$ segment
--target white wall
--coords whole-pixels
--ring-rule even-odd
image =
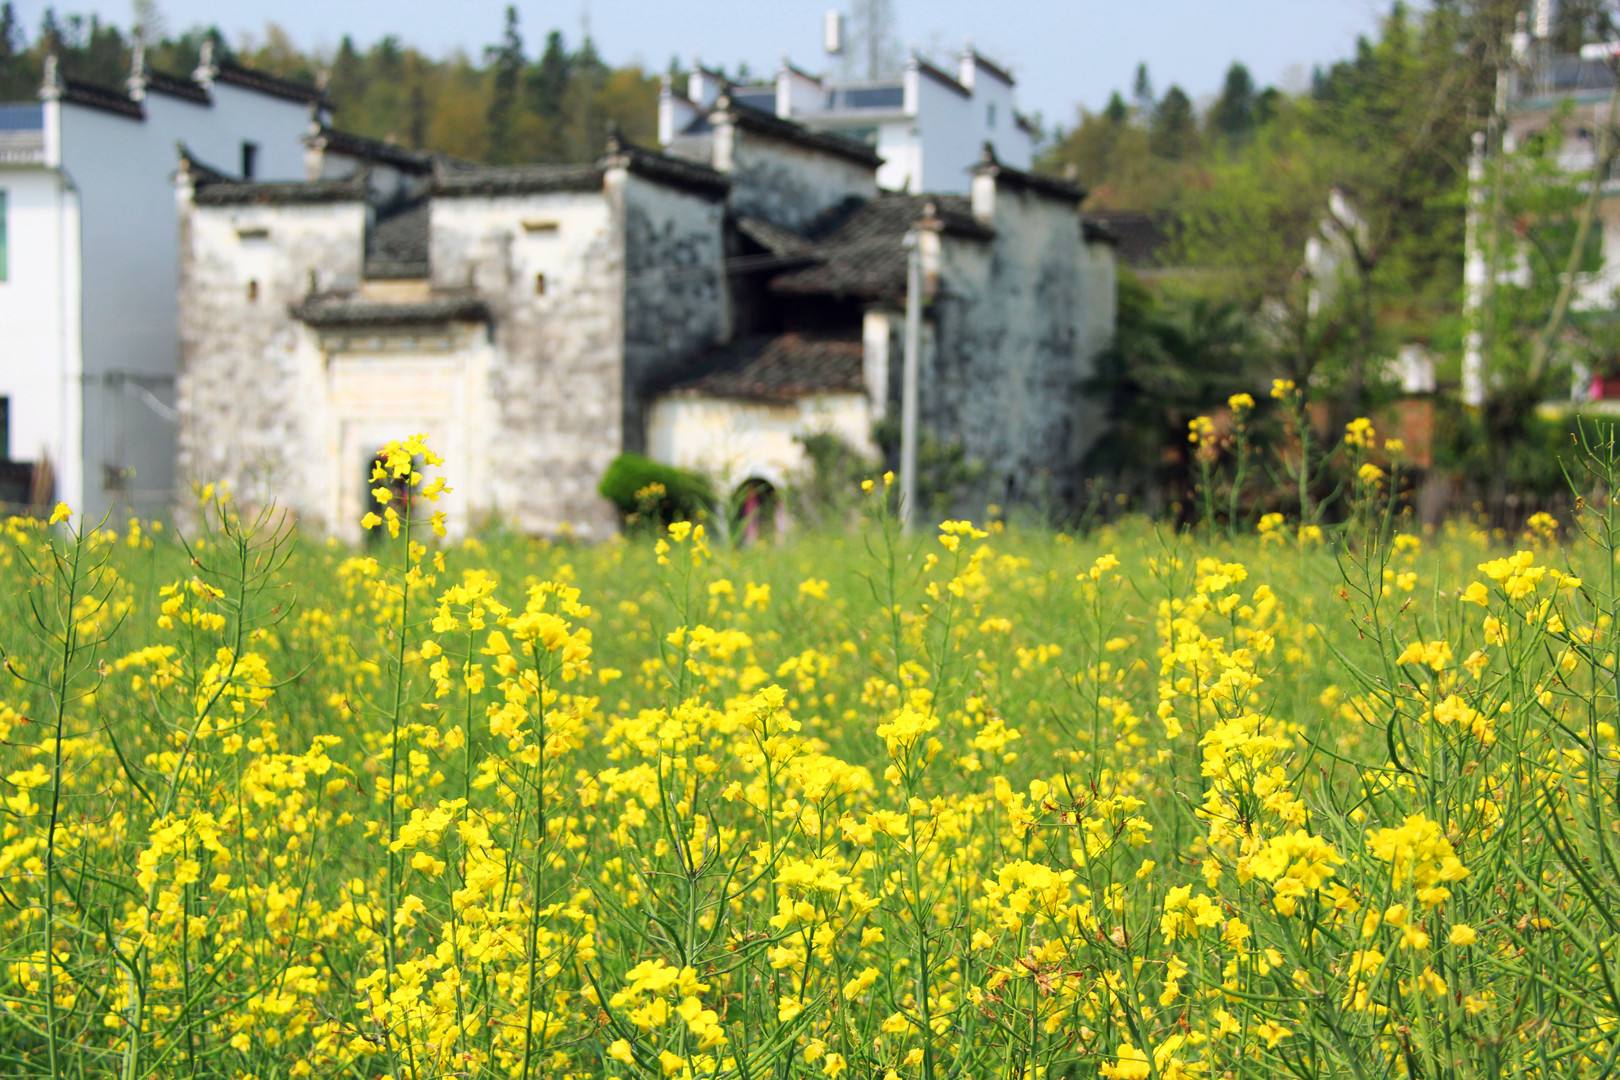
[[[918,124],[912,117],[883,123],[878,126],[878,140],[875,151],[884,159],[877,173],[878,185],[886,190],[919,192],[925,190],[922,185],[923,151],[918,135]]]
[[[714,479],[720,492],[729,493],[748,478],[762,478],[780,489],[804,477],[810,465],[799,437],[819,433],[835,434],[852,446],[871,454],[874,450],[871,440],[872,410],[866,395],[844,393],[810,397],[788,404],[757,403],[679,393],[659,399],[652,407],[648,427],[648,453],[656,460],[703,473]]]
[[[197,206],[190,209],[184,307],[185,364],[180,381],[182,424],[180,443],[182,484],[227,481],[248,506],[273,501],[314,522],[329,523],[328,474],[336,451],[328,438],[327,368],[315,334],[289,316],[289,306],[304,299],[312,270],[320,288],[359,284],[366,208],[357,201],[303,206]]]
[[[916,125],[922,145],[922,184],[913,190],[954,193],[966,192],[970,180],[969,167],[978,160],[983,137],[982,117],[976,116],[976,104],[972,98],[965,98],[933,78],[923,76],[918,79],[918,110]]]
[[[123,501],[142,514],[162,512],[174,482],[175,429],[163,410],[173,405],[178,356],[178,223],[172,184],[178,142],[184,142],[200,160],[233,174],[240,166],[242,140],[258,143],[257,176],[261,179],[302,179],[304,169],[303,137],[310,119],[308,106],[217,83],[209,106],[154,93],[146,94],[144,121],[72,104],[61,105],[61,167],[79,194],[81,213],[84,384],[83,509],[94,516]],[[102,486],[106,468],[135,470],[122,496]]]
[[[57,496],[78,508],[83,500],[79,489],[80,397],[72,393],[79,376],[78,202],[58,171],[37,166],[0,167],[0,189],[5,195],[9,274],[0,285],[0,394],[10,399],[10,456],[16,460],[49,461],[57,478]]]

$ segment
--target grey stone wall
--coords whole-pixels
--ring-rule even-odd
[[[624,297],[624,224],[616,204],[599,192],[556,192],[495,197],[436,198],[433,204],[430,260],[435,290],[472,290],[491,308],[496,346],[489,382],[497,432],[489,470],[495,512],[527,532],[554,533],[564,527],[602,536],[616,527],[613,512],[595,490],[602,473],[623,445]]]
[[[624,377],[623,427],[625,449],[642,452],[646,444],[646,419],[653,391],[683,369],[693,357],[729,336],[730,302],[725,263],[725,203],[717,198],[677,190],[617,171],[609,175],[609,190],[622,202],[625,238]]]
[[[715,165],[730,175],[733,185],[729,201],[735,214],[758,217],[789,229],[802,229],[824,211],[852,197],[869,198],[877,194],[875,169],[868,165],[756,132],[727,128]]]
[[[927,358],[920,403],[923,428],[939,440],[958,442],[983,469],[979,482],[962,496],[958,510],[981,515],[986,504],[1022,504],[1059,511],[1074,504],[1079,494],[1081,456],[1097,425],[1080,391],[1098,347],[1088,329],[1088,259],[1078,215],[1071,204],[1005,186],[997,192],[992,242],[944,237],[941,248],[940,288],[929,309],[938,345]]]

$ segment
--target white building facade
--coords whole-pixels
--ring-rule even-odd
[[[704,124],[706,115],[724,93],[737,104],[867,144],[883,160],[876,176],[879,186],[888,191],[964,194],[969,190],[970,172],[987,143],[999,161],[1018,170],[1031,167],[1038,135],[1033,124],[1016,109],[1015,80],[1007,69],[967,46],[951,72],[913,52],[899,78],[856,82],[814,75],[784,59],[773,81],[734,86],[722,75],[695,63],[683,92],[666,76],[660,95],[658,136],[666,149]]]
[[[176,143],[182,143],[201,159],[263,178],[301,178],[305,170],[304,138],[321,101],[319,89],[214,60],[208,50],[190,78],[148,70],[139,52],[125,87],[109,88],[70,79],[49,62],[39,101],[0,106],[0,383],[5,420],[6,489],[0,499],[18,502],[65,501],[94,520],[106,513],[160,514],[171,506],[176,442],[175,383],[178,361],[178,220],[173,191]]]

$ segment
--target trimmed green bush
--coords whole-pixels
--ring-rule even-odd
[[[645,523],[660,525],[679,520],[695,520],[712,514],[716,501],[712,486],[706,478],[696,473],[658,462],[638,454],[626,453],[618,456],[610,463],[599,484],[599,493],[615,505],[630,525]]]

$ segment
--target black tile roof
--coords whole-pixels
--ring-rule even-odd
[[[496,196],[548,192],[600,190],[603,180],[603,170],[600,165],[556,164],[532,165],[486,166],[436,168],[432,191],[434,195],[450,197]]]
[[[143,75],[146,92],[151,93],[159,93],[196,104],[205,105],[211,104],[211,96],[205,87],[191,79],[148,68]]]
[[[349,296],[321,296],[310,298],[292,307],[291,315],[307,324],[322,328],[363,328],[455,322],[488,322],[491,314],[483,301],[474,297],[438,296],[416,301],[391,302],[359,299]]]
[[[1085,199],[1087,190],[1078,184],[1059,178],[1025,171],[1003,164],[997,160],[992,145],[987,141],[982,148],[980,160],[972,169],[975,175],[989,174],[995,176],[998,184],[1004,184],[1017,189],[1077,204]]]
[[[733,223],[739,233],[771,254],[781,256],[805,255],[813,251],[815,245],[809,238],[760,218],[740,215]]]
[[[1005,67],[989,59],[974,49],[970,48],[966,50],[966,54],[972,58],[977,65],[1010,87],[1016,85],[1016,81],[1010,71]]]
[[[969,199],[958,195],[921,195],[886,193],[868,201],[852,201],[827,213],[808,230],[813,265],[780,273],[770,281],[772,290],[784,293],[847,296],[869,299],[897,299],[904,295],[907,258],[903,237],[915,227],[936,228],[948,234],[976,240],[992,239],[995,232],[972,217]]]
[[[115,114],[138,120],[144,119],[144,110],[140,104],[129,97],[126,91],[76,79],[63,77],[61,81],[60,100],[66,102]]]
[[[918,55],[913,54],[912,61],[916,66],[921,74],[927,75],[936,82],[955,93],[965,98],[972,98],[972,92],[952,75]]]
[[[424,278],[428,276],[430,239],[430,200],[425,197],[416,197],[379,210],[371,228],[367,231],[365,251],[364,276],[370,279]]]
[[[1163,268],[1174,239],[1175,215],[1161,212],[1103,210],[1086,212],[1086,225],[1099,227],[1110,233],[1117,247],[1119,261],[1125,265],[1140,269]]]
[[[235,180],[210,179],[197,184],[194,200],[200,205],[230,205],[263,204],[292,205],[364,201],[368,193],[365,174],[337,180],[246,182]]]
[[[675,391],[713,397],[775,403],[789,402],[803,397],[829,393],[865,393],[863,373],[864,348],[860,339],[808,336],[794,331],[778,335],[748,338],[717,349],[701,361],[711,370],[670,387]]]
[[[614,134],[610,136],[607,153],[602,162],[603,166],[621,165],[634,174],[664,185],[698,194],[723,197],[730,188],[730,178],[716,169],[692,160],[666,154],[633,144]]]
[[[376,139],[337,129],[321,124],[304,140],[311,145],[319,145],[335,153],[389,166],[408,173],[424,174],[432,171],[434,155],[409,149],[392,142]]]
[[[183,142],[179,142],[177,147],[182,169],[197,186],[216,183],[237,183],[236,178],[204,162],[191,153],[190,148]]]
[[[882,158],[871,148],[859,141],[829,132],[815,131],[799,123],[779,117],[774,114],[742,103],[727,93],[717,101],[716,112],[724,115],[738,128],[814,148],[875,169],[882,164]]]
[[[317,85],[301,80],[291,79],[252,69],[230,60],[218,60],[213,67],[213,81],[231,84],[287,100],[310,104],[324,104],[324,93]]]

